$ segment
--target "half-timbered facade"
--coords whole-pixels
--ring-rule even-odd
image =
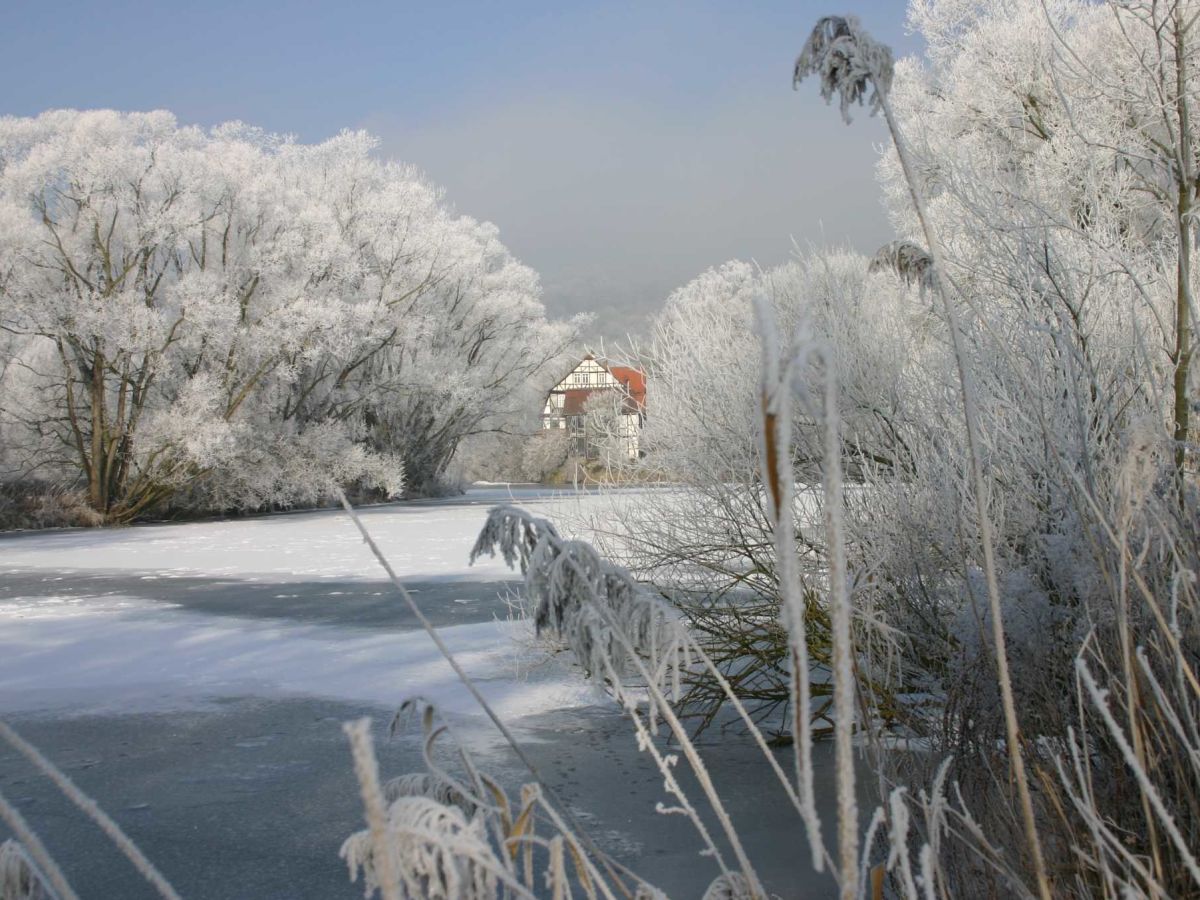
[[[640,435],[645,412],[645,376],[641,371],[630,367],[618,366],[588,355],[550,391],[545,403],[542,417],[544,429],[566,429],[571,434],[571,455],[582,458],[594,458],[598,455],[597,436],[589,433],[588,417],[584,406],[588,399],[600,392],[611,392],[616,414],[616,428],[622,454],[631,459],[637,459],[640,452]]]

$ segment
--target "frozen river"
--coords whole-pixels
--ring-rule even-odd
[[[435,649],[402,605],[346,516],[334,510],[248,519],[0,536],[0,714],[56,761],[131,834],[186,898],[345,898],[361,896],[336,854],[341,843],[363,820],[340,723],[366,714],[375,718],[381,766],[387,776],[421,769],[415,734],[386,738],[386,724],[400,701],[420,694],[449,715],[484,765],[513,788],[523,776]],[[467,566],[467,554],[490,506],[513,501],[557,519],[596,499],[532,489],[476,488],[460,498],[370,507],[361,515],[415,598],[551,781],[607,850],[677,897],[697,897],[714,874],[684,820],[655,814],[662,782],[615,709],[564,663],[531,651],[524,626],[508,623],[505,597],[520,581],[497,560]],[[0,746],[0,786],[57,854],[83,899],[152,896],[129,866],[13,752]],[[828,886],[795,876],[801,836],[791,815],[768,798],[768,768],[740,738],[703,748],[771,888],[783,897],[822,896]]]

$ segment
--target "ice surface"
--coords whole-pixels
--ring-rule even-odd
[[[386,626],[374,612],[379,605],[402,604],[345,514],[333,510],[249,519],[20,535],[0,538],[0,583],[10,582],[0,606],[0,712],[78,706],[93,711],[140,712],[195,703],[220,694],[305,695],[391,707],[413,695],[422,695],[450,713],[478,712],[424,631]],[[415,586],[454,582],[450,593],[417,586],[415,596],[434,620],[462,620],[477,605],[479,620],[443,628],[444,638],[503,716],[517,717],[594,701],[594,695],[567,668],[522,665],[520,625],[497,619],[497,588],[518,587],[518,578],[499,561],[485,559],[470,568],[468,553],[490,505],[515,499],[530,501],[543,512],[577,501],[529,491],[517,497],[502,489],[487,489],[451,501],[372,507],[363,511],[364,521],[402,579]],[[320,624],[312,623],[312,606],[329,611]],[[257,604],[272,614],[255,617]],[[223,614],[204,612],[206,602]]]

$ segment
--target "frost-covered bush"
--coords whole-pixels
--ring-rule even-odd
[[[764,271],[736,261],[711,270],[675,292],[655,322],[645,364],[654,383],[643,440],[648,456],[641,464],[676,488],[615,504],[600,515],[621,520],[614,539],[600,541],[606,552],[675,597],[739,691],[777,731],[789,725],[773,713],[786,709],[789,693],[786,631],[779,619],[782,591],[773,543],[774,526],[762,485],[760,448],[762,347],[755,328],[754,301],[764,297],[787,336],[819,346],[803,367],[790,463],[799,482],[812,486],[819,482],[823,438],[813,399],[830,364],[842,373],[839,410],[844,426],[845,467],[855,482],[882,471],[897,479],[910,479],[914,464],[905,437],[905,421],[921,416],[922,399],[913,392],[908,374],[945,352],[931,336],[937,329],[917,290],[899,284],[890,274],[870,272],[867,259],[853,253],[825,251]],[[793,515],[806,566],[818,573],[825,567],[821,508],[811,491],[801,491]],[[706,723],[724,702],[723,693],[706,677],[694,685],[687,706]],[[828,619],[818,604],[810,607],[812,656],[821,666],[829,663]],[[600,534],[612,534],[613,527],[597,521]]]
[[[385,496],[426,489],[441,476],[463,437],[503,427],[523,413],[532,381],[567,341],[571,328],[545,322],[537,276],[510,256],[492,225],[455,215],[435,188],[410,167],[378,161],[369,135],[348,132],[318,145],[303,145],[235,123],[207,130],[179,125],[170,114],[56,111],[31,119],[0,119],[0,431],[2,472],[80,482],[93,509],[112,520],[130,519],[176,496],[221,509],[307,503],[335,484],[356,484]]]
[[[637,424],[629,416],[631,402],[623,390],[612,389],[592,392],[585,400],[581,409],[588,457],[610,478],[620,478],[623,473],[634,468],[638,462],[637,456],[630,453],[637,447],[640,437]]]
[[[521,470],[524,477],[533,482],[544,482],[556,474],[567,461],[570,451],[571,439],[566,429],[543,429],[526,440],[521,459]]]
[[[508,482],[525,480],[521,467],[522,455],[528,436],[520,432],[514,433],[490,432],[471,436],[460,443],[443,480],[447,482],[462,485],[477,481],[492,482]]]
[[[27,528],[88,527],[103,525],[104,519],[87,503],[87,497],[80,491],[38,480],[13,480],[0,483],[0,530],[23,529]]]
[[[1047,870],[1082,852],[1073,891],[1084,893],[1128,879],[1142,892],[1170,883],[1167,893],[1196,889],[1190,877],[1174,882],[1180,844],[1158,837],[1163,823],[1138,775],[1163,714],[1194,717],[1195,691],[1181,684],[1144,708],[1139,683],[1196,659],[1197,636],[1190,582],[1196,569],[1195,482],[1189,414],[1197,386],[1191,358],[1196,137],[1188,110],[1198,97],[1194,3],[1089,4],[1026,2],[923,2],[912,5],[912,22],[930,41],[926,60],[898,64],[888,112],[899,139],[880,167],[892,218],[904,239],[931,248],[964,407],[974,420],[965,433],[932,425],[912,431],[918,476],[904,485],[880,485],[884,500],[855,526],[859,554],[873,575],[861,598],[905,634],[906,681],[942,701],[900,709],[900,717],[936,750],[918,777],[931,778],[939,753],[955,753],[950,774],[977,795],[980,818],[1001,845],[1043,848],[1045,865],[1028,853],[1025,876],[1040,889]],[[1096,734],[1097,695],[1081,689],[1081,665],[1105,671],[1106,689],[1125,713],[1133,762],[1106,725]],[[1092,785],[1069,810],[1049,747],[1091,754],[1088,771],[1105,773],[1103,790]],[[1096,829],[1099,820],[1144,836],[1140,850],[1160,860],[1155,875],[1133,874]],[[1035,784],[1027,803],[994,773],[1012,747],[1015,726]],[[1159,781],[1175,822],[1192,818],[1169,765]],[[1188,638],[1178,645],[1154,607],[1170,596],[1181,603],[1173,634]],[[1168,759],[1184,751],[1178,732],[1159,749]],[[1153,676],[1137,672],[1136,646]],[[1091,829],[1088,851],[1079,851],[1081,833]]]

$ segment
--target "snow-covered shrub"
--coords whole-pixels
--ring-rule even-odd
[[[526,479],[536,482],[545,482],[561,469],[568,459],[571,441],[567,429],[543,429],[527,439],[524,445],[521,462],[521,472]]]
[[[55,528],[60,527],[95,527],[103,524],[104,520],[88,503],[86,495],[77,490],[38,480],[13,480],[0,483],[0,530]]]
[[[520,433],[491,432],[471,436],[460,443],[443,478],[449,485],[464,486],[476,481],[491,482],[508,482],[525,480],[520,464],[527,436]]]
[[[587,454],[609,479],[619,479],[622,473],[635,467],[638,461],[636,456],[631,455],[631,448],[636,447],[639,439],[638,426],[629,415],[630,401],[622,390],[602,390],[592,392],[583,403],[582,411]]]
[[[851,253],[825,251],[764,271],[736,261],[707,272],[675,292],[655,322],[645,364],[654,383],[643,440],[648,455],[642,465],[675,487],[603,510],[602,517],[619,519],[619,528],[600,522],[595,529],[616,539],[599,538],[603,550],[671,595],[686,612],[708,650],[759,716],[779,732],[790,727],[782,715],[790,698],[786,631],[779,617],[782,589],[773,547],[774,526],[762,484],[760,450],[762,349],[754,326],[754,298],[765,297],[789,340],[820,341],[823,355],[813,354],[803,368],[790,464],[798,481],[812,488],[798,492],[793,518],[807,573],[819,585],[825,564],[822,511],[814,489],[820,478],[823,438],[814,404],[825,369],[834,364],[842,374],[839,402],[847,472],[858,482],[881,470],[898,479],[909,478],[915,465],[904,439],[904,421],[922,415],[906,374],[943,351],[930,338],[930,312],[917,293],[885,273],[870,273],[867,259]],[[702,677],[689,692],[687,710],[707,724],[725,701],[722,689]],[[811,652],[817,665],[828,666],[830,649],[825,611],[815,601],[809,608]],[[828,686],[818,683],[816,692],[824,697]]]
[[[1195,601],[1188,583],[1197,565],[1194,470],[1189,462],[1189,412],[1196,386],[1190,364],[1195,185],[1196,139],[1187,109],[1200,93],[1194,70],[1197,47],[1193,4],[1098,4],[1023,2],[922,2],[912,6],[912,22],[930,41],[926,63],[901,62],[884,104],[897,141],[880,166],[890,210],[902,238],[928,249],[955,371],[943,368],[945,384],[958,381],[961,430],[934,421],[905,435],[919,462],[916,477],[902,485],[882,486],[885,498],[856,526],[858,552],[873,576],[860,596],[906,635],[907,682],[943,700],[899,715],[936,752],[907,760],[912,779],[931,779],[941,753],[955,754],[949,775],[977,798],[973,807],[995,843],[1027,850],[1021,878],[1043,896],[1054,869],[1066,865],[1079,881],[1070,887],[1056,879],[1054,891],[1087,893],[1124,882],[1139,892],[1196,890],[1179,842],[1160,837],[1165,826],[1138,774],[1159,715],[1194,717],[1194,685],[1144,707],[1134,649],[1141,644],[1150,671],[1168,672],[1196,655],[1165,632],[1153,608],[1169,596],[1179,603],[1178,635],[1195,634]],[[1073,746],[1085,730],[1092,771],[1106,773],[1106,788],[1074,792],[1089,799],[1070,808],[1050,750]],[[1100,668],[1126,717],[1133,764],[1083,685],[1080,666]],[[1120,824],[1159,865],[1139,874],[1097,834],[1096,821]],[[1169,765],[1161,772],[1173,821],[1187,821],[1187,799]],[[961,885],[978,876],[978,859],[951,872]],[[1185,751],[1177,735],[1159,747],[1167,759]],[[1010,767],[1017,790],[995,774]]]

